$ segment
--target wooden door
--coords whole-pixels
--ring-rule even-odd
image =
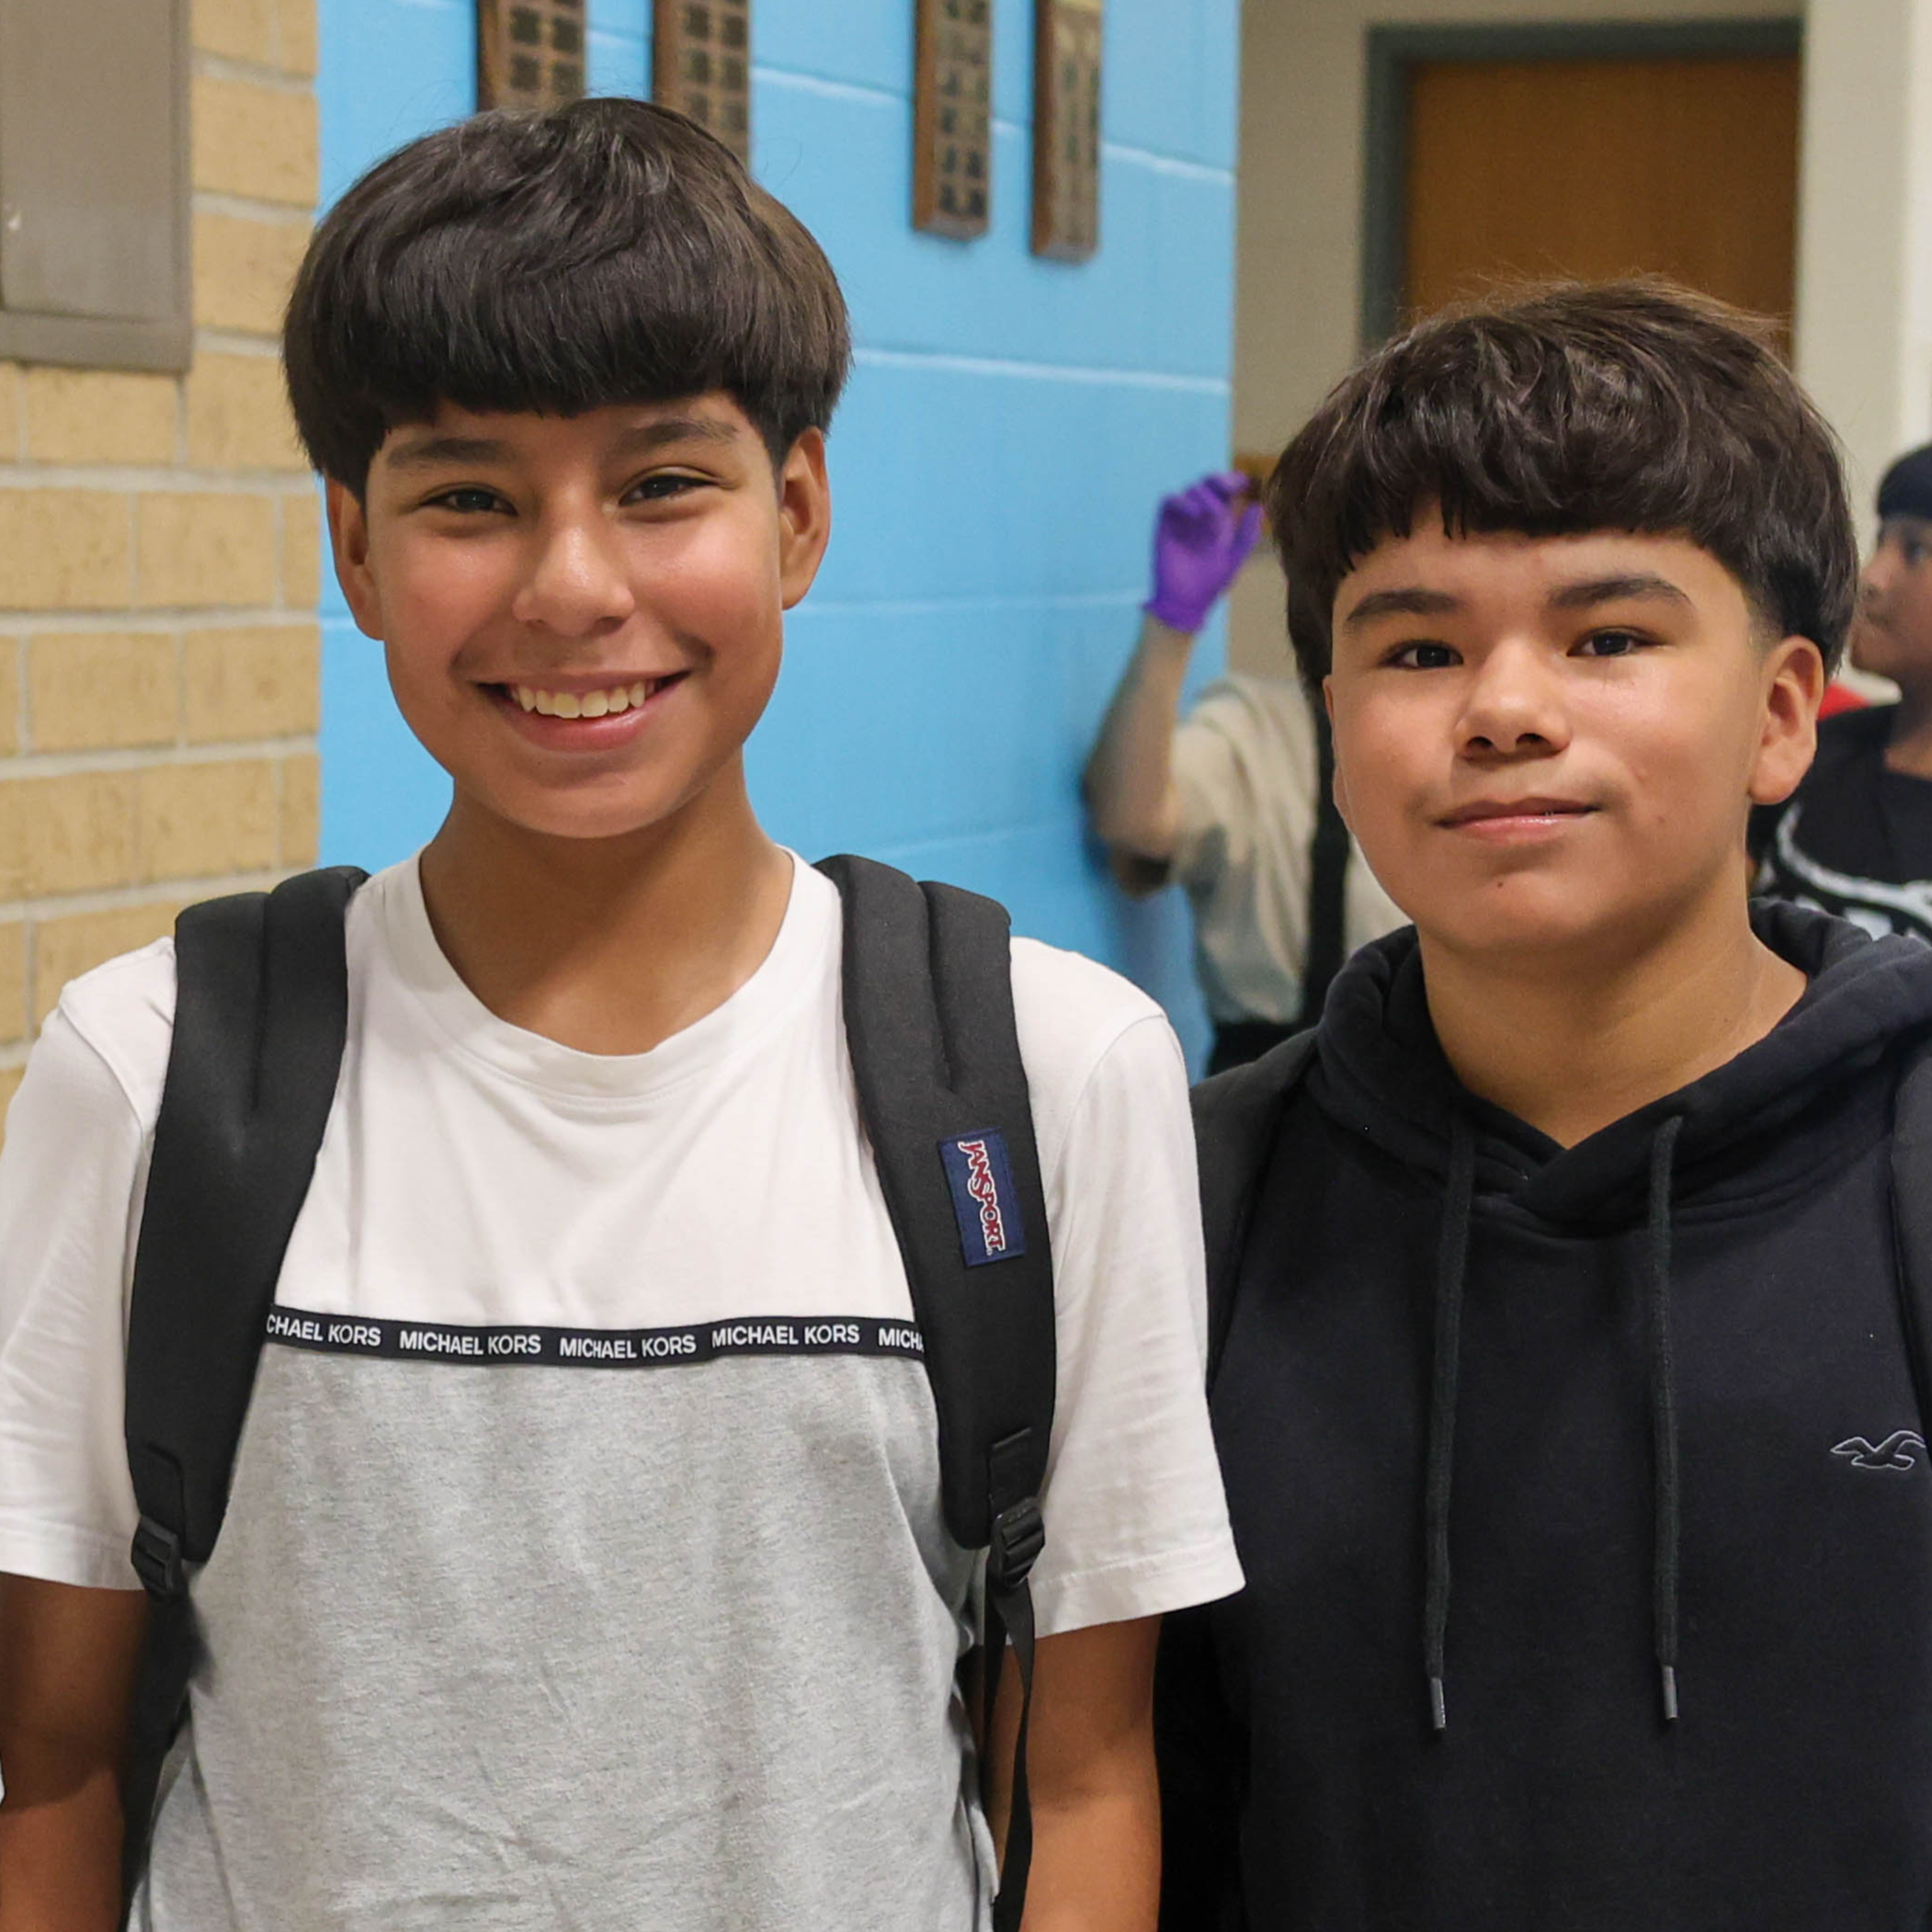
[[[1795,54],[1690,57],[1416,61],[1408,70],[1402,309],[1419,314],[1500,280],[1560,274],[1597,280],[1634,272],[1659,272],[1790,325],[1794,279],[1800,74]]]

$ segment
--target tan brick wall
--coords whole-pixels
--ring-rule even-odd
[[[72,976],[166,932],[181,904],[313,864],[316,847],[319,552],[314,492],[289,421],[275,350],[282,304],[308,233],[317,191],[314,0],[194,0],[192,107],[195,358],[185,377],[0,364],[0,1106],[12,1097],[31,1037]]]

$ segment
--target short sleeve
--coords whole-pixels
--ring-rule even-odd
[[[1168,871],[1178,883],[1198,887],[1246,862],[1256,801],[1240,733],[1241,701],[1230,687],[1212,686],[1175,733],[1169,758],[1176,801],[1176,837]]]
[[[1045,1634],[1159,1613],[1226,1596],[1242,1586],[1204,1396],[1205,1290],[1193,1141],[1182,1054],[1165,1018],[1152,1014],[1125,1026],[1097,1062],[1069,1111],[1057,1161],[1045,1176],[1055,1256],[1059,1378],[1051,1449],[1042,1506],[1047,1544],[1032,1580],[1039,1626]]]
[[[136,1518],[123,1435],[124,1324],[132,1207],[143,1180],[147,1142],[141,1119],[113,1070],[60,1010],[40,1035],[8,1115],[0,1162],[0,1571],[86,1587],[138,1588],[128,1553]]]

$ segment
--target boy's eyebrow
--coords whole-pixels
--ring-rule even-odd
[[[1661,599],[1688,606],[1691,600],[1681,588],[1662,576],[1652,573],[1631,573],[1580,581],[1558,588],[1548,599],[1550,608],[1567,610],[1582,608],[1608,602],[1632,599]]]
[[[1385,589],[1365,595],[1342,619],[1345,626],[1358,625],[1386,615],[1434,616],[1450,613],[1462,608],[1461,600],[1449,593],[1417,586]]]
[[[625,455],[644,453],[671,444],[692,440],[724,444],[737,439],[738,431],[732,423],[710,417],[666,417],[627,431],[617,439],[616,449]]]
[[[404,441],[385,454],[382,460],[392,469],[414,469],[436,467],[448,464],[487,464],[505,460],[509,454],[509,445],[498,439],[444,435],[434,435]]]
[[[444,434],[432,434],[401,443],[383,459],[390,469],[412,470],[456,465],[486,465],[509,460],[514,453],[509,444],[502,439]],[[616,452],[625,458],[642,454],[673,444],[689,441],[720,443],[734,441],[738,433],[731,423],[705,417],[679,416],[663,418],[627,431],[617,438]]]

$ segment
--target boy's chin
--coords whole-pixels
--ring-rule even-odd
[[[1425,949],[1451,953],[1465,960],[1493,966],[1500,976],[1518,977],[1541,966],[1557,972],[1579,965],[1597,966],[1623,953],[1642,949],[1638,936],[1669,924],[1655,906],[1600,893],[1555,891],[1558,882],[1513,880],[1482,897],[1481,903],[1423,904],[1410,914]]]
[[[496,796],[470,799],[469,804],[496,824],[498,835],[534,842],[590,847],[597,845],[648,844],[655,837],[667,835],[688,816],[692,800],[679,797],[593,796],[540,792],[536,797]]]

